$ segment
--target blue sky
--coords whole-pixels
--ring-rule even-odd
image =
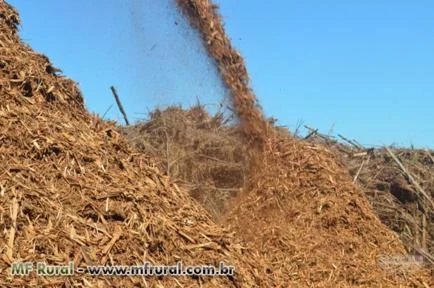
[[[292,131],[300,121],[326,133],[331,130],[368,145],[392,144],[434,148],[434,16],[434,2],[393,0],[337,1],[291,1],[287,0],[253,1],[218,0],[229,37],[245,58],[251,78],[251,83],[267,116],[279,119],[279,124],[288,126]],[[102,115],[114,102],[108,86],[115,85],[118,89],[128,114],[133,121],[142,118],[157,105],[182,104],[187,105],[195,103],[197,98],[213,107],[225,98],[227,92],[221,82],[212,61],[206,57],[196,33],[174,9],[173,0],[75,0],[47,0],[41,1],[9,0],[20,11],[23,24],[20,36],[36,50],[45,53],[68,76],[79,82],[89,110]],[[105,117],[123,121],[114,105]]]

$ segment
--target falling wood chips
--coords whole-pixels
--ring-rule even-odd
[[[263,137],[265,154],[260,166],[253,167],[248,191],[225,220],[234,230],[220,228],[210,218],[207,212],[160,173],[152,159],[131,149],[119,135],[115,126],[85,112],[82,98],[75,83],[58,74],[47,58],[34,52],[17,37],[18,14],[9,5],[0,0],[0,189],[0,216],[4,233],[0,235],[0,266],[0,287],[7,287],[180,287],[289,287],[398,287],[429,287],[434,285],[424,269],[415,272],[393,273],[383,271],[376,261],[381,254],[392,256],[405,252],[397,237],[382,225],[363,196],[354,188],[349,177],[324,149],[319,149],[288,137]],[[91,264],[108,264],[137,265],[149,260],[155,264],[173,264],[181,259],[186,264],[202,265],[206,264],[217,265],[221,261],[236,267],[235,277],[165,277],[161,278],[117,277],[100,278],[83,275],[65,278],[25,277],[10,277],[10,261],[45,261],[51,264],[63,265],[73,259],[77,268]],[[189,6],[200,27],[205,27],[207,43],[226,55],[218,61],[220,70],[230,69],[224,80],[237,91],[235,102],[241,121],[256,138],[262,131],[262,114],[254,108],[256,100],[246,84],[248,80],[241,56],[232,49],[214,8],[209,1],[179,1]],[[225,57],[230,57],[226,67]]]
[[[155,168],[155,163],[145,155],[133,151],[116,131],[115,125],[90,114],[84,109],[83,100],[75,83],[58,74],[46,57],[36,53],[20,41],[17,34],[18,16],[14,9],[0,0],[0,208],[1,232],[0,242],[0,287],[72,287],[136,287],[144,285],[148,287],[253,287],[262,276],[255,273],[255,264],[246,250],[240,251],[239,247],[244,246],[229,233],[215,224],[205,210],[192,200],[186,192],[176,187]],[[80,274],[68,278],[44,277],[11,277],[10,266],[12,262],[43,261],[57,265],[64,265],[71,260],[75,261],[75,267],[85,267],[90,264],[99,265],[139,265],[147,261],[162,265],[172,265],[181,259],[186,265],[217,265],[222,261],[236,267],[236,275],[232,277],[171,277],[159,278],[121,277],[96,278]],[[190,235],[188,239],[181,235]]]

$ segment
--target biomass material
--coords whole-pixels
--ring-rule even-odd
[[[308,141],[325,147],[333,153],[336,160],[340,162],[353,177],[354,181],[367,197],[383,223],[398,234],[410,253],[420,253],[422,248],[428,256],[426,261],[434,256],[434,212],[429,204],[432,201],[427,200],[426,195],[434,200],[434,151],[409,148],[375,148],[367,149],[363,147],[358,147],[343,144],[329,137],[327,141],[317,135],[313,135]],[[405,170],[400,167],[388,151],[393,153]],[[420,188],[424,193],[420,193]]]
[[[157,162],[161,170],[166,172],[175,183],[189,191],[192,197],[202,204],[211,214],[215,220],[223,213],[231,199],[239,195],[245,183],[245,176],[248,172],[248,162],[245,146],[238,127],[227,125],[229,119],[225,119],[222,112],[211,117],[202,105],[197,105],[185,111],[179,107],[169,107],[163,110],[158,109],[149,114],[149,118],[133,126],[120,128],[124,135],[136,149],[152,156]]]
[[[72,287],[200,287],[252,287],[264,277],[256,272],[253,262],[254,255],[246,250],[234,239],[233,235],[215,225],[207,212],[192,200],[185,191],[179,189],[156,169],[153,161],[141,153],[133,152],[118,133],[114,125],[89,114],[83,107],[83,100],[75,83],[58,74],[46,57],[36,53],[21,42],[17,35],[18,16],[15,10],[0,0],[0,221],[1,225],[0,244],[0,287]],[[234,266],[237,272],[235,277],[203,277],[197,278],[177,277],[149,278],[131,277],[93,277],[80,275],[64,278],[24,277],[11,277],[9,267],[15,261],[45,261],[51,264],[64,265],[73,259],[76,266],[121,264],[125,265],[142,264],[147,260],[155,264],[170,265],[182,260],[185,264],[201,265],[206,264],[216,265],[221,261]]]
[[[7,287],[260,287],[390,287],[433,287],[434,283],[428,271],[417,265],[398,267],[389,264],[406,253],[400,240],[379,221],[365,197],[352,183],[350,176],[327,149],[295,139],[284,133],[267,133],[261,112],[256,107],[256,100],[246,84],[247,78],[242,60],[230,46],[212,5],[207,1],[186,1],[205,28],[218,27],[216,35],[222,35],[222,45],[213,50],[222,72],[229,71],[225,79],[235,92],[234,105],[237,109],[245,136],[260,140],[265,154],[253,158],[244,191],[220,221],[232,228],[219,228],[204,209],[160,171],[161,162],[131,148],[117,131],[118,127],[86,112],[81,95],[75,83],[60,75],[46,57],[34,52],[17,37],[18,14],[8,5],[0,0],[0,222],[2,226],[0,238],[0,287]],[[73,259],[76,266],[121,264],[128,265],[149,261],[155,264],[173,264],[181,259],[185,264],[217,264],[221,261],[236,267],[236,277],[158,277],[95,277],[79,275],[69,278],[11,277],[9,267],[13,261],[42,261],[63,265]],[[229,67],[234,64],[241,64],[235,69]],[[166,174],[174,172],[167,168]]]
[[[313,146],[299,141],[284,133],[270,133],[261,111],[258,107],[256,98],[248,86],[248,76],[242,57],[232,46],[224,30],[216,6],[207,0],[177,0],[178,5],[201,35],[210,56],[216,61],[223,79],[232,93],[232,102],[246,135],[259,139],[264,153],[249,153],[250,174],[244,194],[239,197],[222,223],[230,224],[237,234],[254,247],[267,263],[262,273],[270,275],[274,282],[272,287],[286,287],[292,284],[295,287],[395,287],[399,285],[427,287],[434,285],[428,272],[422,269],[414,274],[404,269],[391,272],[379,265],[381,257],[392,258],[407,253],[399,239],[380,222],[362,193],[356,189],[346,171],[335,162],[333,155],[318,146]]]
[[[272,275],[273,287],[433,287],[434,283],[431,273],[420,262],[407,260],[409,256],[397,235],[388,230],[379,220],[365,196],[352,184],[352,180],[342,165],[337,164],[332,153],[320,146],[311,144],[286,136],[277,136],[269,139],[260,166],[248,181],[249,185],[246,195],[239,200],[235,208],[226,217],[225,222],[241,237],[248,243],[253,245],[266,261],[267,270],[261,272]]]
[[[232,47],[231,43],[224,30],[220,16],[217,10],[217,6],[210,1],[206,0],[176,0],[180,8],[188,18],[192,26],[196,28],[201,34],[204,45],[211,56],[216,62],[223,80],[231,92],[231,100],[245,135],[251,140],[257,140],[259,145],[265,138],[267,130],[267,123],[264,119],[264,115],[259,107],[256,97],[249,85],[249,76],[242,56]]]

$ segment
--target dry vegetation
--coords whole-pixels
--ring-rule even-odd
[[[191,195],[197,200],[217,219],[225,209],[230,200],[237,196],[244,186],[247,166],[247,151],[244,147],[240,131],[235,127],[226,125],[230,119],[225,119],[221,112],[211,117],[202,105],[198,105],[188,110],[184,110],[179,107],[170,107],[164,110],[156,110],[149,115],[149,119],[134,126],[122,128],[123,133],[136,149],[150,155],[156,159],[161,170],[166,172],[175,183],[189,191]]]
[[[378,221],[365,197],[351,182],[350,178],[343,168],[336,164],[335,155],[322,151],[321,147],[308,145],[280,132],[273,135],[256,104],[256,97],[249,88],[247,71],[241,58],[231,45],[224,31],[216,6],[209,1],[193,0],[178,0],[179,5],[192,24],[200,33],[210,56],[216,60],[222,76],[232,93],[233,104],[241,121],[248,124],[245,134],[253,136],[262,143],[254,158],[249,157],[250,172],[245,193],[238,198],[236,208],[227,212],[226,220],[243,239],[254,246],[265,259],[275,286],[292,284],[299,285],[339,287],[348,286],[361,286],[370,287],[383,285],[393,287],[398,285],[419,286],[434,285],[431,275],[417,279],[405,274],[390,275],[377,264],[381,254],[398,254],[406,251],[395,235]],[[275,268],[274,273],[269,267]]]
[[[353,178],[353,182],[358,185],[369,199],[382,222],[398,234],[410,252],[423,255],[427,264],[434,265],[434,215],[432,198],[434,200],[434,152],[430,150],[393,148],[380,148],[376,149],[363,147],[355,141],[345,143],[339,142],[334,138],[316,132],[310,135],[308,141],[325,147],[334,153],[336,159],[344,165]],[[396,159],[401,163],[401,168]]]
[[[241,126],[226,125],[222,115],[209,116],[200,106],[185,111],[176,107],[154,111],[148,120],[133,127],[122,129],[85,111],[82,98],[74,82],[58,75],[46,57],[34,52],[20,41],[17,35],[18,16],[14,9],[0,0],[0,216],[2,227],[0,238],[0,287],[42,286],[56,287],[278,287],[434,287],[433,278],[427,268],[416,265],[404,267],[384,267],[379,264],[382,257],[397,257],[408,253],[398,236],[381,223],[363,192],[354,185],[347,167],[354,172],[350,162],[343,162],[332,146],[299,140],[282,131],[277,133],[265,120],[248,85],[248,76],[241,57],[231,46],[214,6],[207,0],[187,0],[178,2],[195,27],[199,29],[211,56],[215,58],[224,80],[232,92],[234,109],[239,117]],[[93,278],[76,276],[68,278],[13,277],[8,273],[12,261],[46,261],[52,264],[63,264],[73,259],[76,266],[111,264],[139,264],[148,261],[158,264],[172,264],[179,260],[189,264],[216,264],[221,261],[236,266],[236,277]],[[389,188],[379,189],[378,183],[388,183],[388,173],[364,174],[377,168],[359,172],[357,178],[366,188],[375,187],[385,195]],[[422,181],[424,168],[418,164],[412,172],[424,190],[432,187]],[[217,225],[208,212],[191,197],[185,189],[205,206],[222,225]],[[391,184],[388,196],[400,199]],[[385,214],[379,216],[391,222],[393,213]],[[389,168],[396,172],[393,162],[385,160]],[[237,195],[229,207],[227,200]]]
[[[105,122],[85,111],[82,99],[74,82],[52,73],[53,68],[46,57],[34,52],[20,41],[17,35],[18,16],[15,10],[4,2],[0,1],[0,206],[0,287],[173,287],[177,285],[183,287],[253,287],[262,276],[258,274],[252,260],[254,255],[246,250],[229,232],[217,226],[211,219],[208,213],[159,171],[152,159],[131,149],[117,132],[113,123]],[[15,261],[45,261],[51,264],[63,265],[73,259],[76,267],[106,264],[140,265],[147,261],[157,264],[173,264],[180,260],[187,264],[216,264],[222,261],[237,267],[237,274],[233,277],[168,277],[164,278],[116,277],[94,277],[78,275],[65,278],[47,277],[14,277],[10,275],[10,264]]]
[[[430,273],[413,265],[414,271],[407,269],[399,270],[396,266],[390,271],[378,264],[381,259],[405,255],[406,251],[399,238],[380,222],[362,191],[354,186],[344,166],[335,161],[333,153],[318,145],[310,144],[290,137],[274,137],[269,140],[260,169],[247,180],[250,184],[247,195],[239,200],[238,206],[227,214],[225,221],[248,243],[252,243],[265,259],[272,275],[274,288],[291,284],[295,287],[397,287],[401,285],[408,287],[430,287],[434,284]]]

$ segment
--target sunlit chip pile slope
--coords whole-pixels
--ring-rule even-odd
[[[223,78],[232,92],[233,103],[249,148],[256,149],[251,159],[244,191],[219,220],[228,228],[221,228],[212,221],[207,211],[163,175],[154,160],[131,148],[122,137],[113,123],[103,121],[85,110],[82,97],[75,83],[60,75],[45,56],[38,54],[22,43],[17,34],[18,15],[12,7],[0,0],[0,225],[0,287],[13,287],[236,287],[434,287],[432,274],[415,264],[397,268],[395,260],[407,253],[399,239],[381,223],[363,194],[352,184],[348,174],[326,149],[293,138],[287,134],[268,128],[253,92],[249,89],[247,73],[241,57],[230,45],[215,7],[207,0],[178,1],[186,15],[201,33],[211,55],[219,66]],[[217,266],[222,261],[236,268],[236,276],[206,277],[92,277],[83,274],[70,277],[13,277],[10,273],[11,263],[40,261],[61,265],[73,260],[77,268],[92,265],[140,265],[147,261],[156,264],[173,264],[180,260],[185,264]],[[257,141],[262,145],[248,145]]]
[[[82,287],[201,287],[254,287],[261,275],[257,275],[249,256],[230,234],[213,223],[205,210],[174,185],[154,167],[152,160],[132,150],[115,130],[114,124],[101,121],[98,117],[90,115],[84,108],[83,100],[75,83],[62,76],[56,75],[56,71],[45,56],[40,55],[21,42],[17,34],[18,16],[15,10],[4,1],[0,1],[0,204],[0,287],[70,287],[76,285]],[[29,277],[10,276],[11,263],[44,261],[54,265],[63,265],[73,260],[76,267],[86,267],[90,265],[140,265],[147,261],[154,264],[171,265],[181,260],[184,264],[205,265],[218,265],[220,261],[236,267],[236,275],[232,277],[92,277],[81,274],[70,277],[37,277],[34,273]]]
[[[257,106],[257,99],[249,88],[247,71],[241,56],[232,46],[224,30],[216,6],[207,0],[178,0],[177,2],[194,27],[199,31],[210,56],[216,61],[223,79],[232,93],[232,102],[242,124],[247,123],[245,133],[263,141],[261,153],[253,153],[248,184],[243,195],[237,201],[233,210],[224,215],[222,222],[229,225],[267,261],[263,273],[270,276],[274,287],[365,287],[432,287],[434,283],[431,274],[414,263],[403,268],[395,263],[405,263],[406,252],[398,237],[379,221],[364,194],[353,185],[347,171],[337,164],[332,153],[320,147],[296,139],[285,133],[263,129],[266,125],[261,111]]]

